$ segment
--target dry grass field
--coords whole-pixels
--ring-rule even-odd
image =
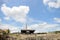
[[[56,34],[52,33],[47,33],[49,34],[10,34],[9,36],[13,38],[13,39],[10,39],[13,40],[14,39],[15,40],[60,40],[60,33]]]
[[[48,33],[39,33],[27,34],[15,33],[9,33],[9,31],[8,31],[5,33],[4,31],[0,31],[0,40],[60,40],[60,31],[56,32],[58,31],[54,32]]]

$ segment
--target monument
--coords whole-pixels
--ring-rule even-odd
[[[21,32],[21,34],[33,34],[35,30],[29,29],[27,29],[27,23],[26,25],[26,29],[22,29]]]

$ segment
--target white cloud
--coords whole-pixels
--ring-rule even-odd
[[[49,24],[45,22],[43,23],[41,23],[29,25],[26,27],[29,29],[34,29],[35,31],[35,33],[42,32],[48,32],[49,29],[57,28],[54,30],[57,30],[59,25],[57,24]],[[21,29],[25,29],[25,25],[22,26],[24,27],[18,27],[6,24],[0,24],[0,29],[10,29],[11,33],[16,32],[21,32]],[[53,30],[52,29],[52,31],[53,31]]]
[[[43,3],[46,5],[49,1],[50,0],[43,0]]]
[[[0,24],[0,29],[4,30],[5,29],[9,29],[11,33],[20,31],[19,27],[11,26],[13,25],[4,24]]]
[[[10,17],[4,17],[5,20],[10,20]]]
[[[0,19],[0,23],[2,21],[1,17]]]
[[[35,32],[48,32],[48,29],[55,28],[59,26],[58,24],[49,24],[45,22],[44,23],[34,24],[29,26],[28,28],[36,30]],[[52,31],[53,31],[53,30],[52,29]]]
[[[54,18],[55,22],[60,23],[60,18]]]
[[[11,17],[15,20],[23,23],[24,22],[26,22],[26,18],[29,11],[29,7],[27,6],[18,6],[20,7],[13,6],[12,8],[8,7],[4,4],[3,4],[1,8],[1,9],[4,14],[5,15],[9,17]]]
[[[52,8],[60,8],[60,0],[52,1],[54,0],[43,0],[43,3],[47,5]]]

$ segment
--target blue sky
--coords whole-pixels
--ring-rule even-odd
[[[19,31],[24,28],[26,23],[28,24],[28,28],[31,29],[35,29],[37,33],[38,32],[46,32],[51,31],[60,30],[59,27],[60,29],[60,1],[58,0],[0,0],[0,21],[1,27],[0,28],[3,29],[9,29],[13,32]],[[12,31],[11,29],[12,26]],[[8,28],[8,26],[9,26],[9,27]]]

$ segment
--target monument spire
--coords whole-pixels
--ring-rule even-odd
[[[27,29],[27,23],[26,25],[26,31]]]

